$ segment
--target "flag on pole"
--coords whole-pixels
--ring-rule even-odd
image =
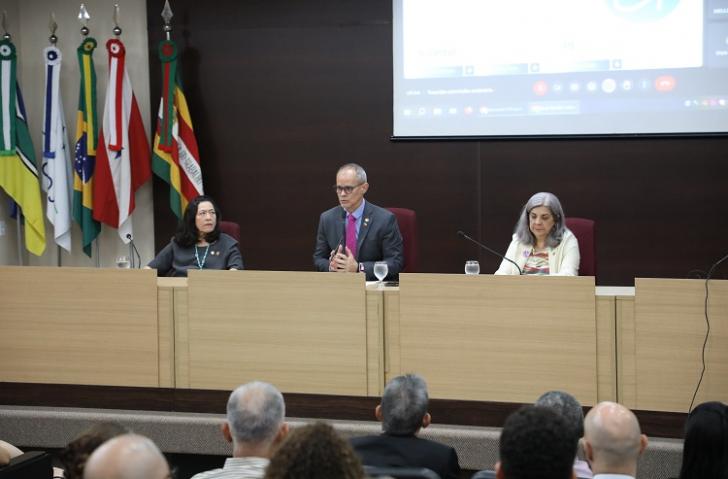
[[[16,77],[16,48],[9,39],[2,39],[0,45],[0,185],[20,207],[25,218],[25,245],[28,251],[39,256],[45,251],[45,228],[42,209],[39,181],[35,155],[28,126],[22,95]]]
[[[124,243],[129,243],[128,235],[132,235],[131,215],[135,206],[134,197],[136,190],[151,177],[150,150],[140,112],[131,85],[125,64],[125,47],[119,39],[111,39],[106,43],[109,56],[109,75],[105,105],[101,131],[99,135],[98,161],[94,189],[94,219],[118,229],[119,235]]]
[[[77,49],[80,74],[80,90],[76,124],[73,193],[73,218],[81,226],[83,250],[87,256],[92,257],[92,244],[100,231],[100,224],[93,219],[93,185],[95,168],[98,131],[96,103],[96,77],[93,59],[93,52],[97,45],[96,40],[90,37],[85,39]]]
[[[70,253],[71,250],[70,165],[68,159],[69,151],[64,112],[60,92],[60,74],[62,58],[60,50],[53,45],[44,49],[44,55],[46,70],[43,135],[42,186],[47,195],[46,208],[46,216],[54,228],[54,236],[56,244]]]
[[[159,56],[162,63],[162,95],[158,115],[157,131],[154,140],[152,167],[155,174],[170,185],[170,206],[176,217],[181,218],[190,200],[203,194],[203,183],[197,144],[186,99],[182,90],[177,60],[177,48],[175,42],[166,39],[159,44]]]

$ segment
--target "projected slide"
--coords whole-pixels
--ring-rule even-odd
[[[394,101],[394,137],[577,135],[728,133],[728,0],[394,0]]]

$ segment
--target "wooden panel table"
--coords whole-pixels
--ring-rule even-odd
[[[283,392],[358,395],[366,396],[369,392],[366,308],[364,280],[363,275],[338,275],[307,272],[241,271],[191,271],[188,280],[188,310],[186,318],[177,316],[175,326],[177,371],[176,386],[200,389],[229,389],[251,380],[260,379],[276,384]]]
[[[594,279],[590,277],[526,277],[479,275],[401,274],[400,278],[399,327],[387,324],[387,331],[398,329],[398,341],[387,341],[387,358],[392,358],[389,373],[419,372],[427,379],[432,398],[517,402],[532,402],[542,393],[551,389],[563,389],[573,393],[585,406],[597,402],[597,354]]]
[[[2,267],[0,271],[0,381],[129,386],[160,386],[160,362],[158,338],[156,275],[154,271],[80,268]]]
[[[657,279],[645,279],[637,278],[635,282],[636,289],[634,314],[624,316],[618,325],[621,332],[622,340],[620,356],[623,366],[619,368],[623,401],[629,407],[642,410],[687,412],[702,369],[702,349],[707,329],[705,314],[705,280]],[[710,335],[705,354],[707,368],[694,404],[710,400],[728,401],[728,281],[711,280],[707,313],[710,320]]]

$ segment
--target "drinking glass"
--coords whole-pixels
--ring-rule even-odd
[[[374,274],[377,278],[379,282],[379,287],[381,287],[383,279],[387,276],[388,272],[388,266],[386,262],[381,261],[374,264]]]
[[[478,261],[474,260],[468,260],[465,264],[465,274],[468,275],[478,275],[480,270],[479,263]]]
[[[130,263],[129,258],[130,257],[126,256],[121,255],[123,256],[118,256],[116,259],[116,264],[117,268],[126,269],[130,268]]]

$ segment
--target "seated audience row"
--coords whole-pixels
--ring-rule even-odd
[[[256,381],[238,387],[230,395],[222,431],[224,438],[233,445],[233,457],[226,460],[222,468],[196,474],[192,479],[285,479],[330,478],[359,479],[365,477],[363,466],[428,468],[443,479],[460,477],[460,467],[455,449],[417,436],[420,430],[430,425],[432,419],[428,411],[428,393],[424,378],[408,373],[387,383],[380,403],[375,409],[375,417],[382,422],[382,434],[353,438],[350,443],[342,439],[330,425],[320,422],[297,428],[290,433],[285,418],[285,404],[281,392],[270,384]],[[493,472],[497,479],[569,479],[582,478],[607,479],[632,479],[637,477],[637,462],[649,443],[634,413],[620,404],[606,401],[595,405],[585,417],[578,401],[565,391],[551,391],[539,397],[534,405],[523,407],[508,417],[501,432],[498,461]],[[148,438],[134,434],[118,424],[104,423],[94,426],[72,441],[59,455],[66,473],[56,470],[54,476],[69,479],[166,479],[171,477],[169,465],[157,446]],[[728,479],[728,406],[719,402],[707,402],[696,407],[687,418],[680,479]],[[0,467],[23,452],[8,443],[0,441]]]

